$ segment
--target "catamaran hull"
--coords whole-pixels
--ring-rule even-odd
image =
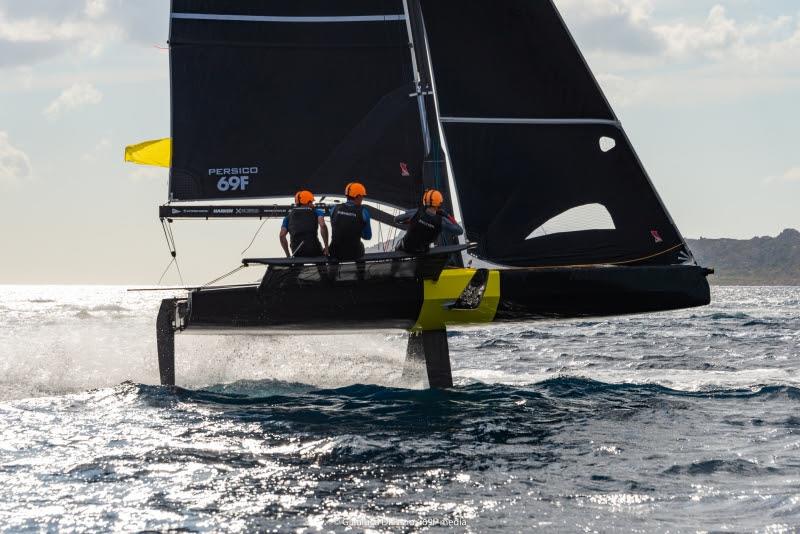
[[[405,329],[411,331],[407,353],[407,369],[419,368],[414,363],[424,362],[430,388],[448,388],[453,386],[446,331],[451,326],[488,323],[614,315],[661,311],[707,305],[710,301],[710,291],[706,278],[710,270],[692,266],[655,266],[492,270],[446,269],[435,279],[375,276],[366,269],[349,281],[340,276],[330,280],[330,271],[320,271],[316,282],[309,288],[307,279],[292,275],[269,284],[192,290],[186,299],[163,300],[157,321],[159,366],[162,385],[175,385],[175,333],[182,331],[199,334],[237,334],[341,332],[371,329]]]
[[[477,271],[465,269],[445,270],[438,282],[388,279],[316,286],[313,291],[292,287],[279,294],[264,295],[256,285],[231,288],[207,289],[191,292],[178,329],[203,333],[318,332],[375,329],[438,330],[451,326],[497,322],[510,322],[557,318],[574,318],[655,312],[703,306],[710,303],[710,290],[706,277],[710,271],[696,266],[646,266],[642,267],[617,267],[518,269],[491,271],[480,303],[474,309],[449,309],[459,298]]]

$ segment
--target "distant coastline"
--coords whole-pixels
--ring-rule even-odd
[[[696,259],[701,265],[715,269],[716,274],[708,278],[713,285],[744,285],[777,286],[787,285],[800,286],[800,231],[788,228],[776,237],[756,237],[748,240],[726,239],[686,239]]]

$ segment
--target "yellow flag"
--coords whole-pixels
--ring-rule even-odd
[[[125,148],[125,161],[137,164],[164,167],[171,167],[171,138],[164,139],[147,141],[134,145],[129,146]]]

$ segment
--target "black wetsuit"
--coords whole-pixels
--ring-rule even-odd
[[[442,231],[444,213],[438,209],[436,214],[430,214],[426,208],[419,208],[414,216],[410,219],[408,229],[405,235],[396,248],[399,251],[404,251],[410,253],[423,253],[427,251],[432,243],[438,239]]]
[[[362,241],[362,234],[367,223],[363,215],[363,207],[348,203],[337,205],[331,217],[331,225],[332,233],[330,251],[331,257],[343,261],[351,261],[361,258],[364,254],[364,247]]]
[[[294,257],[317,257],[323,255],[323,249],[318,236],[318,230],[319,226],[318,217],[315,208],[308,206],[299,206],[292,209],[288,216],[288,230],[290,237],[290,248]]]

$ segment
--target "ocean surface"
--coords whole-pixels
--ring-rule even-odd
[[[595,320],[533,323],[453,330],[449,337],[457,387],[447,392],[426,391],[401,379],[406,336],[396,332],[330,337],[178,337],[177,376],[182,389],[157,386],[154,320],[161,294],[129,293],[119,287],[0,286],[0,530],[11,532],[79,532],[169,530],[209,532],[429,531],[436,532],[800,532],[800,288],[718,288],[711,307],[671,313]]]

